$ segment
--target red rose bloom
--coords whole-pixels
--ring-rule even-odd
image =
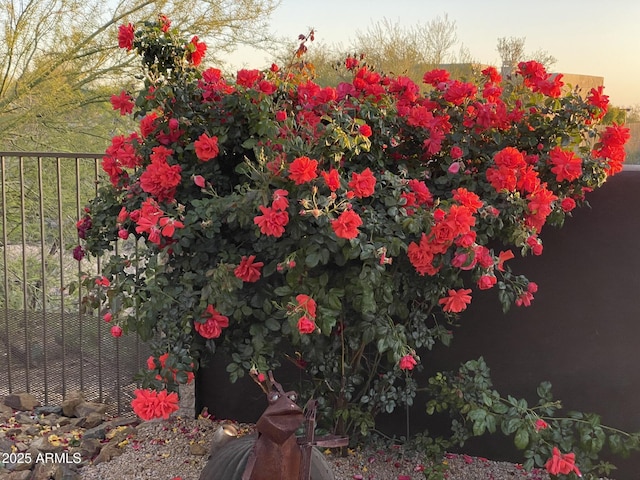
[[[310,157],[302,156],[304,157],[299,157],[294,160],[289,167],[289,178],[294,181],[296,185],[306,183],[317,177],[317,168],[318,162],[309,158]]]
[[[170,393],[165,390],[159,392],[149,389],[138,389],[134,391],[135,397],[131,403],[134,412],[142,419],[147,421],[156,418],[168,419],[171,413],[178,410],[178,395],[174,392]]]
[[[443,298],[439,300],[439,304],[443,305],[443,311],[448,312],[457,313],[461,312],[467,308],[467,305],[471,303],[471,289],[460,289],[456,290],[450,289],[448,292],[448,296]]]
[[[131,50],[133,46],[134,34],[134,26],[130,23],[128,24],[119,26],[118,31],[118,44],[120,48],[126,48],[127,50]]]
[[[254,223],[259,226],[262,234],[273,236],[277,238],[281,237],[285,231],[285,227],[288,223],[289,219],[288,212],[269,207],[265,207],[261,205],[260,208],[262,215],[254,217]]]
[[[197,157],[202,161],[207,161],[219,155],[218,136],[209,137],[205,132],[194,142],[195,152]]]
[[[372,134],[372,130],[370,126],[366,124],[364,124],[359,127],[359,133],[365,137],[369,138]]]
[[[207,339],[218,338],[222,333],[222,329],[228,327],[229,323],[229,318],[219,313],[212,305],[208,305],[206,310],[202,317],[207,319],[204,323],[195,321],[195,329],[202,337]]]
[[[328,188],[334,193],[340,186],[340,178],[339,174],[337,170],[333,168],[327,172],[322,170],[321,174]]]
[[[298,331],[299,329],[300,334],[309,334],[313,333],[316,329],[316,325],[314,321],[307,316],[303,315],[298,321],[297,325]]]
[[[484,275],[479,278],[477,283],[480,290],[486,290],[490,289],[497,283],[497,279],[495,276],[491,275]]]
[[[110,101],[114,110],[119,110],[121,115],[131,114],[133,110],[134,103],[129,95],[124,90],[118,95],[111,95]]]
[[[207,47],[205,43],[199,41],[198,37],[194,36],[189,44],[187,48],[190,53],[188,57],[189,61],[195,66],[198,66],[201,62],[205,54]]]
[[[372,172],[368,167],[360,174],[354,172],[352,173],[351,180],[348,185],[353,191],[356,197],[361,198],[369,197],[373,194],[375,189],[376,179]]]
[[[553,166],[550,170],[556,175],[556,179],[559,183],[564,180],[571,181],[578,179],[582,174],[582,159],[576,155],[571,151],[564,150],[557,146],[550,153],[550,161]]]
[[[236,81],[237,85],[243,86],[247,88],[251,88],[260,80],[261,76],[261,71],[254,69],[250,70],[242,69],[237,72]]]
[[[300,294],[296,296],[296,300],[298,304],[297,308],[304,310],[305,314],[312,318],[316,318],[316,313],[317,305],[314,299],[309,296],[305,294]]]
[[[553,475],[567,475],[572,472],[575,472],[580,478],[582,475],[575,463],[575,453],[562,454],[557,447],[553,447],[552,456],[545,465],[546,470]]]
[[[181,181],[181,169],[180,165],[170,165],[163,159],[155,159],[146,169],[140,177],[140,185],[143,191],[151,194],[159,201],[172,201],[177,187]]]
[[[399,364],[399,368],[402,370],[408,371],[413,370],[413,368],[417,365],[417,361],[413,355],[407,354],[400,359]]]
[[[264,266],[264,262],[255,262],[256,255],[252,255],[248,257],[243,256],[239,265],[234,270],[234,275],[238,278],[245,282],[251,283],[255,282],[259,279],[261,274],[260,269]]]
[[[362,220],[359,215],[351,210],[346,210],[335,220],[331,222],[332,227],[336,235],[341,238],[352,239],[356,237],[359,233],[358,227],[363,224]]]

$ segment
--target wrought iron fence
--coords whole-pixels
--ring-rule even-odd
[[[110,336],[108,326],[96,315],[84,313],[80,307],[83,291],[69,288],[85,274],[97,276],[101,269],[100,259],[79,263],[73,259],[72,250],[78,243],[76,225],[88,200],[96,195],[101,178],[100,154],[82,154],[12,152],[0,152],[1,223],[0,228],[0,378],[0,396],[21,391],[29,391],[45,404],[57,404],[70,391],[81,390],[87,399],[109,403],[114,414],[126,411],[134,388],[133,376],[144,363],[149,349],[133,334],[116,339]]]

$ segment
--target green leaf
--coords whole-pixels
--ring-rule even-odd
[[[265,326],[271,331],[272,331],[276,332],[280,330],[281,324],[279,321],[273,318],[268,318],[265,322]]]
[[[514,443],[516,447],[520,450],[524,450],[528,446],[529,442],[529,431],[524,427],[520,427],[516,432],[514,439]]]

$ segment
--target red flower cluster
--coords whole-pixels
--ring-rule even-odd
[[[159,201],[165,201],[169,202],[173,200],[177,186],[181,183],[181,166],[177,164],[169,165],[167,161],[173,151],[162,146],[157,146],[152,149],[151,162],[140,176],[140,185],[142,190],[150,194]]]
[[[579,477],[582,477],[581,472],[575,464],[575,453],[562,454],[557,447],[553,447],[552,453],[552,457],[546,462],[545,467],[548,472],[553,475],[567,475],[573,472]]]
[[[300,294],[296,296],[297,306],[293,309],[296,311],[302,311],[302,315],[298,320],[297,327],[300,334],[310,334],[316,331],[317,328],[315,323],[317,306],[315,300],[309,296],[304,294]]]
[[[169,357],[169,353],[164,353],[158,357],[157,362],[153,356],[149,356],[147,360],[147,368],[150,370],[154,370],[158,369],[163,370],[167,368],[166,363]],[[194,380],[195,376],[193,371],[187,371],[187,384],[189,384]],[[176,382],[177,374],[177,369],[173,368],[170,371],[172,378],[173,382]],[[160,381],[166,380],[162,376],[158,374],[155,378]],[[190,366],[193,367],[193,362]]]
[[[609,175],[613,175],[621,171],[623,162],[626,157],[626,153],[624,147],[625,143],[630,139],[630,129],[621,125],[614,124],[606,127],[600,138],[600,141],[593,152],[594,156],[605,159],[609,159],[606,168]]]
[[[178,396],[176,392],[170,393],[165,390],[159,391],[148,389],[136,389],[134,392],[135,397],[131,403],[134,412],[142,419],[146,421],[156,418],[168,419],[170,414],[178,410]]]
[[[147,198],[141,206],[141,208],[130,213],[130,219],[136,224],[135,231],[140,234],[143,233],[147,234],[149,241],[159,246],[164,245],[164,238],[169,239],[173,237],[176,228],[184,228],[184,224],[177,220],[164,216],[164,212],[160,209],[157,202],[151,198]]]
[[[412,241],[408,247],[408,256],[411,263],[420,275],[436,275],[441,267],[435,263],[438,255],[443,254],[456,242],[462,246],[471,246],[475,234],[470,228],[475,225],[476,220],[473,214],[473,210],[466,206],[453,204],[447,213],[439,208],[434,215],[434,224],[428,235],[423,232],[419,245]],[[472,198],[464,194],[460,198],[464,198],[470,201],[475,202]]]
[[[193,36],[190,42],[187,47],[189,53],[187,58],[193,66],[199,66],[204,56],[207,49],[207,45],[203,42],[199,42],[198,36]]]
[[[289,215],[287,211],[289,203],[286,197],[289,193],[285,190],[279,189],[274,192],[273,199],[271,207],[259,206],[262,215],[254,217],[254,223],[259,226],[261,233],[265,235],[273,236],[277,238],[282,236],[289,221]]]
[[[524,78],[524,84],[535,92],[539,92],[553,98],[557,98],[561,95],[564,84],[561,80],[562,78],[561,74],[552,75],[547,73],[543,65],[535,61],[529,61],[518,63],[518,73]]]
[[[218,338],[222,333],[222,329],[229,326],[229,319],[216,310],[212,305],[208,305],[205,312],[201,317],[206,319],[205,322],[194,321],[195,329],[202,337],[207,339]]]

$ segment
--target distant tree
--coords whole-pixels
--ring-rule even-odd
[[[524,47],[526,39],[525,37],[503,37],[498,38],[497,49],[501,59],[502,64],[501,67],[502,73],[504,76],[513,72],[518,63],[524,59]]]
[[[437,65],[444,63],[449,59],[451,50],[457,42],[456,26],[455,21],[450,20],[446,13],[443,17],[438,16],[428,22],[424,28],[418,27],[418,38],[421,42],[420,46],[425,49],[427,62]]]
[[[108,98],[114,92],[109,86],[122,83],[123,74],[127,72],[134,57],[118,47],[117,34],[119,24],[157,18],[162,13],[183,31],[207,32],[205,40],[210,45],[206,55],[210,61],[239,44],[271,45],[266,24],[268,17],[277,5],[278,0],[121,0],[116,3],[111,0],[6,0],[0,4],[0,130],[0,149],[39,149],[58,148],[68,150],[95,148],[95,144],[104,144],[113,132],[114,124],[110,119],[104,125],[104,111],[109,109]]]
[[[519,62],[523,61],[534,60],[541,63],[548,72],[551,66],[557,62],[557,59],[547,51],[539,49],[531,53],[526,53],[525,49],[526,37],[502,37],[498,38],[497,49],[502,61],[501,70],[503,75],[508,75],[512,73]]]

